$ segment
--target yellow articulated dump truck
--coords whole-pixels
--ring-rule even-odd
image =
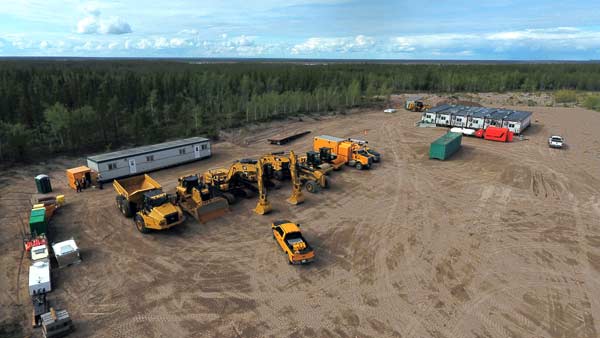
[[[179,224],[186,220],[180,207],[174,204],[166,193],[162,191],[161,185],[149,176],[145,174],[141,175],[113,181],[113,187],[117,193],[116,200],[117,206],[126,217],[134,217],[135,223],[138,230],[143,233],[147,233],[150,229],[157,230],[164,230]]]

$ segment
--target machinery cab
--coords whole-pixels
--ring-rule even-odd
[[[309,151],[305,154],[307,155],[306,160],[306,164],[310,165],[309,166],[317,168],[318,166],[322,164],[320,153],[315,151]]]
[[[191,195],[194,188],[199,188],[200,186],[200,181],[198,176],[196,175],[191,175],[189,176],[183,177],[179,179],[179,183],[180,183],[179,187],[181,188],[181,192],[185,194],[186,195]]]
[[[337,157],[336,155],[332,153],[332,149],[328,147],[323,147],[319,148],[319,156],[321,161],[325,163],[328,163],[334,161]]]
[[[165,204],[170,202],[168,195],[160,190],[151,190],[144,193],[143,198],[143,209],[147,212],[151,212],[155,208],[159,207]]]

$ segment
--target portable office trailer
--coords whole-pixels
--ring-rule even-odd
[[[211,148],[209,139],[199,137],[191,138],[167,142],[159,144],[140,147],[93,156],[88,157],[87,162],[87,166],[98,173],[98,181],[105,182],[118,178],[141,174],[155,170],[202,159],[211,156]]]

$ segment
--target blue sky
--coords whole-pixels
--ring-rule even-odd
[[[493,59],[497,60],[550,59],[579,60],[600,59],[600,1],[565,0],[561,1],[472,0],[369,1],[328,0],[244,1],[211,0],[197,1],[186,0],[152,1],[130,0],[87,1],[67,0],[0,0],[0,56],[197,57],[260,57],[410,59]]]

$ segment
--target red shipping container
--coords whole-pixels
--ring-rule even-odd
[[[512,141],[513,135],[513,133],[507,128],[500,128],[492,126],[488,126],[488,127],[485,131],[484,135],[484,139],[489,140],[503,142],[508,142]]]

